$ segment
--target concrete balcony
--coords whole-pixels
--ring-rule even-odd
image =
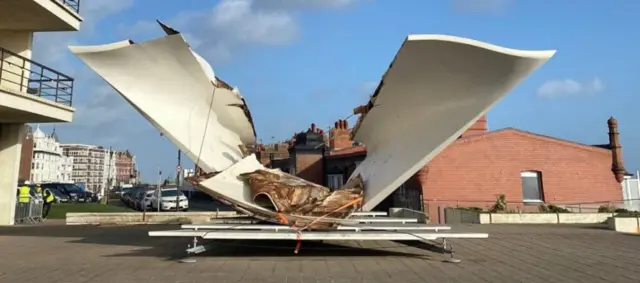
[[[0,3],[0,30],[27,31],[37,32],[44,31],[79,31],[82,20],[79,14],[80,4],[80,0],[2,0]]]
[[[74,83],[74,79],[68,76],[11,51],[0,47],[0,123],[36,123],[59,122],[71,122],[75,110],[71,107]]]

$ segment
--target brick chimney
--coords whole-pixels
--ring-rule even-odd
[[[612,117],[608,118],[609,138],[609,143],[612,153],[612,171],[614,174],[616,179],[620,184],[624,179],[626,171],[624,167],[622,155],[621,147],[619,139],[618,127],[618,123],[616,119]]]
[[[350,137],[349,126],[347,120],[339,120],[334,123],[334,128],[331,129],[329,133],[329,146],[330,150],[332,150],[352,147],[353,143]]]
[[[290,163],[290,173],[309,181],[322,185],[324,184],[324,164],[323,159],[325,151],[326,135],[322,129],[317,128],[315,124],[311,124],[311,127],[305,132],[301,132],[296,135],[294,140],[291,143],[288,150]]]
[[[483,134],[487,132],[488,130],[488,126],[487,119],[486,115],[483,115],[469,128],[459,137],[464,137],[474,135]]]

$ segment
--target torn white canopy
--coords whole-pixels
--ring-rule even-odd
[[[255,132],[249,115],[244,115],[243,107],[247,107],[238,92],[225,85],[215,85],[216,81],[212,80],[213,71],[208,72],[202,63],[202,59],[193,52],[180,34],[175,34],[145,42],[135,43],[124,41],[105,45],[91,46],[70,46],[71,51],[106,81],[154,126],[191,159],[207,172],[221,171],[244,158],[240,146],[255,142]],[[242,112],[243,115],[228,114]]]
[[[241,95],[237,87],[229,87],[224,90],[216,93],[216,97],[213,102],[213,109],[218,114],[218,118],[221,124],[239,134],[241,139],[244,144],[252,144],[256,142],[256,133],[250,115],[247,120],[248,113],[243,107],[247,107],[246,102]],[[224,82],[219,82],[210,64],[201,56],[190,47],[191,51],[204,71],[214,84],[220,86],[227,84]],[[156,21],[167,35],[174,35],[181,33],[158,20]]]
[[[360,118],[353,132],[354,140],[367,145],[367,156],[356,169],[351,178],[361,174],[365,184],[364,210],[371,210],[456,139],[481,116],[536,69],[553,56],[556,51],[527,51],[510,49],[469,39],[443,35],[408,35],[367,106],[368,112]]]

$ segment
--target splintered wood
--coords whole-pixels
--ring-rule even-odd
[[[363,195],[363,182],[360,176],[354,178],[342,187],[334,191],[276,169],[261,169],[238,176],[250,185],[253,200],[255,204],[272,212],[267,214],[262,210],[258,210],[253,207],[244,205],[220,194],[213,193],[209,190],[203,190],[216,199],[254,217],[272,222],[277,222],[311,230],[316,229],[332,229],[345,222],[339,220],[345,219],[360,206]],[[201,182],[208,178],[215,176],[214,172],[198,176],[194,176],[186,179],[191,183],[197,186]]]

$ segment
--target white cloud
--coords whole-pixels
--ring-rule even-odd
[[[233,56],[242,50],[256,46],[275,46],[291,44],[300,34],[300,28],[295,13],[304,9],[346,7],[363,0],[227,0],[222,0],[211,9],[207,10],[182,12],[165,22],[183,33],[191,45],[214,65],[229,61]],[[148,38],[150,34],[158,34],[159,27],[151,21],[142,21],[130,26],[121,25],[119,29],[134,40],[138,37]]]
[[[477,13],[500,13],[505,11],[512,4],[512,0],[451,0],[451,3],[454,9],[455,10],[460,12]]]
[[[173,18],[160,20],[182,32],[189,44],[214,65],[229,60],[246,49],[262,46],[278,46],[290,44],[298,37],[300,30],[296,14],[303,9],[335,8],[346,7],[360,0],[297,0],[293,1],[267,0],[222,0],[208,9],[178,12]],[[141,140],[142,129],[147,134],[156,132],[129,104],[91,71],[82,65],[81,69],[69,72],[82,76],[77,85],[90,86],[90,89],[81,95],[89,98],[84,101],[74,100],[74,106],[77,110],[73,123],[59,126],[74,140],[81,142],[96,141],[114,143],[130,140],[132,135]],[[46,59],[45,65],[51,62],[64,67],[70,63],[67,46],[79,37],[102,36],[94,33],[94,26],[100,20],[128,9],[131,5],[132,0],[121,1],[105,0],[95,0],[80,8],[85,10],[84,19],[94,19],[89,25],[83,24],[81,33],[65,33],[37,34],[42,46],[39,54]],[[154,20],[140,20],[129,25],[121,24],[114,27],[118,31],[116,37],[120,39],[130,38],[137,42],[163,36],[163,31]]]
[[[74,119],[74,124],[83,127],[100,127],[112,122],[123,121],[130,117],[125,116],[130,109],[130,107],[110,86],[104,85],[94,89],[91,94],[91,98],[88,103],[76,106],[77,110]]]
[[[553,98],[557,97],[570,96],[599,93],[605,90],[606,87],[600,78],[596,77],[591,80],[582,82],[571,79],[555,80],[551,80],[544,83],[539,87],[537,92],[538,96],[548,98]]]
[[[260,7],[276,9],[293,9],[316,8],[338,8],[351,6],[359,2],[365,2],[362,0],[259,0],[254,3]]]

